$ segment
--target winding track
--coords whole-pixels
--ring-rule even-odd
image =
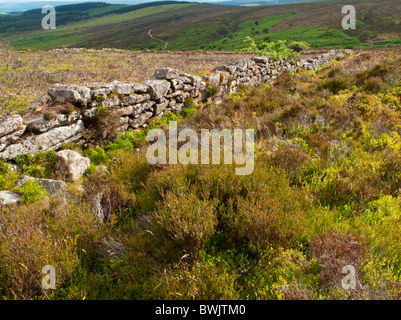
[[[164,50],[167,48],[168,42],[162,40],[153,36],[151,33],[152,29],[151,28],[148,32],[148,34],[151,38],[164,43],[165,45],[163,49]]]

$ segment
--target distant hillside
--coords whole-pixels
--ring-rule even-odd
[[[45,49],[61,47],[77,47],[96,48],[111,47],[136,50],[141,49],[163,50],[167,42],[166,50],[233,50],[244,46],[244,39],[249,35],[258,41],[301,40],[309,42],[312,47],[319,48],[364,47],[394,45],[401,44],[401,28],[400,24],[401,8],[399,0],[369,1],[354,0],[345,2],[341,1],[284,4],[267,6],[234,6],[160,1],[132,6],[117,6],[98,3],[85,9],[74,6],[57,7],[57,30],[42,30],[40,21],[43,16],[38,10],[32,10],[19,17],[0,16],[0,35],[6,38],[18,49]],[[341,12],[342,6],[353,3],[357,11],[357,30],[343,30],[341,26],[343,16]]]
[[[224,1],[213,4],[231,5],[242,6],[249,6],[256,5],[254,6],[268,5],[272,5],[288,3],[296,2],[300,2],[303,0],[227,0],[229,1]]]
[[[54,1],[31,1],[27,2],[23,1],[19,2],[15,1],[4,3],[0,3],[0,12],[8,13],[15,12],[20,12],[35,9],[41,8],[45,5],[59,6],[64,5],[76,4],[82,2],[89,1],[87,0],[81,0],[83,1],[76,0]],[[248,0],[224,1],[212,0],[191,0],[191,2],[204,2],[218,4],[220,3],[228,5],[243,5],[251,2]],[[107,4],[130,5],[135,5],[144,3],[153,2],[152,0],[107,0]],[[300,0],[262,0],[260,1],[253,1],[254,3],[257,2],[265,5],[298,1]]]
[[[57,6],[56,8],[57,16],[57,25],[60,26],[73,23],[79,21],[100,17],[113,14],[120,14],[158,5],[166,5],[176,3],[176,1],[155,1],[157,2],[145,3],[130,6],[128,5],[113,5],[102,2],[95,2],[74,4]],[[41,22],[44,16],[41,9],[33,9],[24,12],[19,15],[6,15],[0,16],[0,33],[11,32],[16,32],[28,30],[36,30],[41,29]]]

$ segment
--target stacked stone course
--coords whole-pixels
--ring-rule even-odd
[[[119,131],[142,128],[146,127],[149,122],[167,112],[180,112],[185,107],[187,99],[197,101],[219,103],[227,95],[237,90],[240,84],[254,86],[264,83],[273,83],[277,77],[285,71],[295,72],[298,68],[315,71],[320,67],[327,65],[330,61],[342,58],[350,54],[350,50],[333,50],[307,59],[300,59],[292,64],[286,61],[270,62],[267,57],[254,57],[250,59],[241,60],[234,64],[221,66],[209,73],[199,76],[183,73],[176,69],[168,68],[156,69],[153,78],[140,84],[128,82],[97,83],[87,87],[75,85],[54,84],[48,91],[49,98],[44,97],[35,102],[25,114],[15,114],[0,118],[0,158],[11,159],[24,154],[35,154],[51,150],[55,150],[70,142],[89,143],[88,138],[85,133],[88,128],[86,124],[98,114],[99,109],[106,108],[113,117],[119,117]]]

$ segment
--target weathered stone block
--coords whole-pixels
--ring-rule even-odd
[[[171,85],[169,84],[171,83],[166,80],[149,80],[143,83],[148,86],[148,91],[150,94],[152,99],[156,100],[161,98],[167,95],[168,91],[169,90]]]
[[[70,103],[74,105],[81,106],[86,106],[92,99],[91,94],[91,90],[87,87],[72,85],[68,85],[54,84],[48,91],[48,93],[53,100],[61,103]]]
[[[55,164],[55,175],[64,181],[68,181],[72,182],[78,180],[89,166],[90,162],[89,158],[83,157],[78,153],[74,151],[70,150],[63,150],[56,153]]]

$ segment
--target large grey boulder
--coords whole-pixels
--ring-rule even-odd
[[[83,174],[90,164],[89,158],[83,157],[78,153],[74,151],[70,150],[63,150],[56,153],[55,162],[55,173],[57,177],[63,180],[72,182],[78,180]]]
[[[171,85],[169,84],[171,83],[166,80],[149,80],[144,82],[144,84],[148,86],[148,91],[151,96],[152,99],[157,100],[167,95],[168,91],[169,90]]]
[[[0,205],[6,206],[11,204],[15,204],[19,203],[22,198],[19,194],[9,191],[0,191]]]
[[[54,102],[55,101],[62,103],[70,103],[73,105],[82,106],[87,106],[88,103],[91,102],[92,97],[91,96],[91,91],[88,87],[73,85],[68,85],[54,84],[48,91],[48,93]]]

